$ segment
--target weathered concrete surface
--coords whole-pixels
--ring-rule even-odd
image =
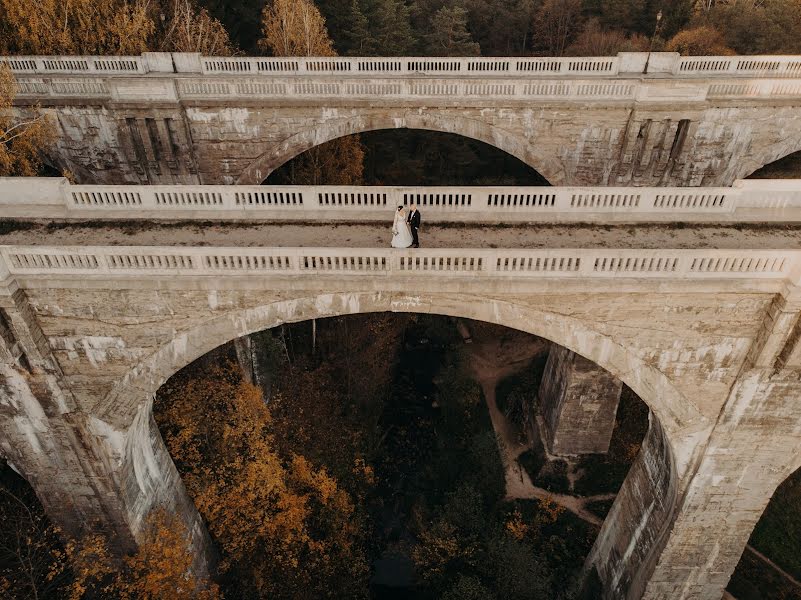
[[[728,185],[764,165],[801,148],[801,115],[798,98],[759,102],[747,96],[684,101],[681,96],[700,82],[650,79],[647,97],[511,100],[500,98],[421,97],[387,101],[377,106],[374,97],[355,98],[345,97],[301,98],[290,96],[269,100],[199,97],[183,100],[164,98],[156,101],[145,93],[123,102],[108,98],[22,98],[18,100],[20,118],[28,110],[26,103],[41,103],[44,111],[52,115],[58,127],[57,145],[51,159],[59,166],[71,170],[80,183],[222,183],[259,184],[276,168],[308,149],[338,137],[374,130],[405,128],[454,133],[491,144],[532,166],[553,185]],[[177,85],[174,79],[144,78],[135,82],[142,88]]]
[[[192,547],[196,550],[195,571],[200,574],[208,572],[210,539],[166,449],[147,405],[143,406],[124,436],[80,408],[64,379],[64,374],[33,314],[25,293],[18,289],[9,295],[0,294],[0,453],[29,481],[50,518],[70,536],[77,537],[99,530],[110,536],[112,547],[122,552],[132,550],[145,525],[144,520],[151,508],[162,507],[181,518],[190,533]],[[86,351],[90,352],[91,341],[87,341]]]
[[[502,284],[490,278],[398,277],[351,275],[285,276],[262,273],[246,276],[177,274],[172,276],[127,275],[123,272],[103,277],[2,275],[7,287],[19,286],[25,294],[13,296],[17,313],[27,312],[41,331],[40,343],[14,333],[27,355],[49,351],[60,388],[71,397],[60,418],[78,424],[89,440],[87,452],[68,434],[30,409],[19,408],[24,392],[5,386],[0,426],[13,442],[2,448],[33,482],[40,496],[47,494],[57,452],[83,467],[85,472],[66,469],[57,485],[83,499],[54,516],[81,523],[96,517],[136,539],[139,525],[152,509],[163,503],[184,516],[200,539],[203,531],[151,419],[151,402],[156,389],[175,371],[223,343],[283,322],[375,311],[426,312],[470,318],[510,326],[546,338],[600,365],[633,389],[650,407],[654,415],[645,447],[601,533],[591,558],[612,598],[719,598],[750,532],[776,486],[801,463],[800,368],[797,327],[800,306],[791,281],[778,288],[710,283],[696,288],[670,278],[636,286],[613,279],[598,283],[541,279]],[[65,451],[50,452],[44,444],[14,442],[36,429]],[[6,342],[3,373],[17,372],[19,351]],[[86,476],[108,484],[97,490],[86,484]]]
[[[607,452],[615,424],[617,410],[623,383],[597,364],[561,346],[554,346],[550,351],[538,393],[539,406],[543,416],[545,440],[549,453],[556,455],[575,455]]]

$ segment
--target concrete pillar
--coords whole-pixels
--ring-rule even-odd
[[[801,465],[801,443],[799,413],[801,393],[801,373],[797,370],[777,372],[763,369],[745,372],[735,384],[707,443],[700,447],[692,436],[687,438],[686,447],[672,449],[675,453],[696,455],[691,470],[681,478],[677,476],[670,446],[653,417],[641,451],[604,523],[586,565],[595,568],[603,585],[605,599],[692,600],[719,600],[753,530],[777,487]]]
[[[0,289],[0,455],[11,463],[31,484],[50,519],[73,538],[100,529],[113,538],[112,547],[121,552],[132,551],[144,531],[145,521],[151,510],[162,507],[183,519],[191,536],[191,543],[196,552],[195,573],[207,574],[212,555],[209,536],[174,466],[152,417],[152,404],[148,403],[125,431],[120,431],[82,411],[65,383],[61,372],[50,351],[47,341],[23,292]]]
[[[614,426],[622,386],[622,382],[596,364],[561,346],[552,345],[538,394],[544,429],[545,442],[550,453],[557,455],[571,455],[607,452]]]
[[[669,442],[660,424],[651,412],[649,429],[643,441],[639,455],[630,470],[613,506],[603,524],[586,564],[588,568],[595,568],[604,588],[604,598],[640,598],[650,569],[652,558],[659,550],[666,528],[673,516],[678,500],[678,479]]]
[[[689,481],[662,549],[654,561],[653,571],[648,575],[643,599],[679,598],[716,600],[720,598],[752,532],[777,487],[801,465],[801,442],[799,412],[801,405],[801,371],[789,370],[776,373],[771,370],[753,370],[743,374],[733,388],[703,454]]]

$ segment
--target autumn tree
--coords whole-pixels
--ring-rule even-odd
[[[70,600],[81,600],[87,597],[99,597],[126,600],[216,600],[221,596],[216,585],[204,579],[196,577],[192,570],[194,557],[189,541],[189,534],[184,524],[176,517],[160,509],[151,513],[146,520],[143,537],[135,553],[119,558],[115,553],[109,539],[101,533],[90,534],[79,540],[70,541],[65,548],[64,557],[74,576],[66,595]]]
[[[0,44],[4,53],[21,54],[139,54],[150,49],[150,40],[155,28],[147,0],[73,0],[66,2],[59,0],[40,0],[34,5],[24,0],[0,0]]]
[[[19,0],[0,0],[0,51],[17,54],[64,54],[135,55],[147,51],[200,52],[206,54],[229,55],[234,49],[223,26],[204,9],[200,9],[190,0],[72,0],[68,2],[41,0],[33,11],[30,3]]]
[[[733,55],[734,51],[728,47],[722,34],[717,30],[709,26],[703,25],[684,30],[678,33],[667,42],[665,49],[671,52],[677,52],[683,55],[705,55],[709,56],[726,55]]]
[[[243,382],[235,369],[231,365],[211,369],[198,376],[173,377],[159,393],[156,415],[169,450],[197,507],[222,553],[222,570],[236,595],[258,595],[276,598],[325,597],[359,597],[367,588],[365,579],[368,571],[360,540],[360,525],[349,496],[325,469],[316,468],[301,455],[282,457],[276,452],[271,429],[272,418],[258,388]]]
[[[721,32],[728,46],[739,54],[801,54],[801,3],[797,0],[742,0],[727,4],[715,3],[701,20],[701,24],[707,22]]]
[[[190,0],[165,0],[170,2],[167,10],[163,10],[158,16],[157,23],[162,23],[161,27],[157,28],[156,37],[159,50],[173,52],[198,52],[204,55],[213,56],[229,56],[235,53],[235,48],[230,39],[228,32],[220,21],[212,17],[205,8],[199,8]]]
[[[336,55],[322,16],[311,0],[274,0],[263,11],[262,25],[263,37],[259,43],[259,47],[275,56],[313,56],[330,57]],[[349,136],[335,139],[323,145],[312,148],[286,165],[276,176],[279,183],[307,185],[325,184],[342,185],[357,185],[362,184],[364,153],[358,136]]]
[[[543,49],[548,56],[562,56],[573,39],[581,29],[581,0],[544,0],[536,14],[534,24],[535,43]]]
[[[0,597],[10,600],[55,597],[64,594],[69,581],[69,575],[63,556],[63,547],[58,530],[50,523],[30,486],[0,460]]]
[[[637,34],[630,37],[620,30],[603,28],[596,19],[591,19],[575,40],[566,50],[566,54],[570,56],[613,56],[620,52],[636,52],[647,51],[649,47],[649,40],[644,36]]]
[[[15,115],[12,108],[12,104],[17,88],[13,74],[7,65],[0,63],[0,176],[32,176],[37,175],[42,165],[44,151],[52,144],[55,134],[51,119],[36,109],[27,109],[23,114]]]
[[[428,53],[437,56],[480,56],[480,45],[473,40],[467,26],[467,12],[464,8],[457,6],[452,7],[444,6],[435,13],[431,20],[431,33],[426,37],[428,45]]]

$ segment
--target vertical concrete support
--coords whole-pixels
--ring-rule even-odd
[[[801,464],[801,371],[796,369],[777,372],[770,370],[753,370],[742,374],[733,388],[708,444],[683,494],[661,552],[654,559],[654,565],[644,587],[643,598],[652,600],[668,598],[719,600],[753,529],[778,485]]]
[[[544,432],[549,453],[560,455],[570,455],[607,452],[614,426],[622,386],[622,382],[594,363],[561,346],[552,345],[538,395],[544,423]]]
[[[651,412],[649,428],[636,461],[632,466],[611,510],[604,522],[586,564],[590,568],[596,568],[607,598],[638,598],[642,595],[651,559],[660,549],[666,526],[672,518],[677,502],[677,474],[669,442],[660,424]]]
[[[0,291],[0,455],[11,463],[31,484],[49,517],[69,535],[78,536],[100,528],[114,539],[113,547],[123,552],[132,550],[143,533],[146,517],[154,508],[163,508],[179,516],[187,526],[196,555],[195,572],[206,574],[211,554],[208,534],[176,471],[152,417],[151,403],[145,403],[139,414],[125,431],[117,431],[102,421],[83,412],[64,383],[62,374],[51,354],[47,341],[23,292],[6,288]]]

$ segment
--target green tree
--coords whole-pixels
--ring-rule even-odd
[[[376,0],[368,17],[372,25],[372,34],[376,42],[376,47],[383,56],[405,56],[412,55],[417,45],[417,40],[412,28],[410,20],[410,9],[404,0]]]
[[[484,56],[524,56],[530,53],[532,46],[532,28],[536,11],[540,4],[539,0],[466,0],[464,5],[468,12],[468,26],[474,38],[479,44]]]
[[[352,0],[348,10],[349,19],[347,24],[342,31],[342,41],[341,45],[345,48],[345,54],[353,56],[371,56],[377,52],[377,44],[370,32],[368,19],[362,10],[359,0]]]
[[[426,36],[427,46],[426,51],[435,56],[480,56],[480,45],[473,40],[467,26],[467,10],[459,6],[451,7],[445,6],[438,10],[431,19],[431,33]]]

